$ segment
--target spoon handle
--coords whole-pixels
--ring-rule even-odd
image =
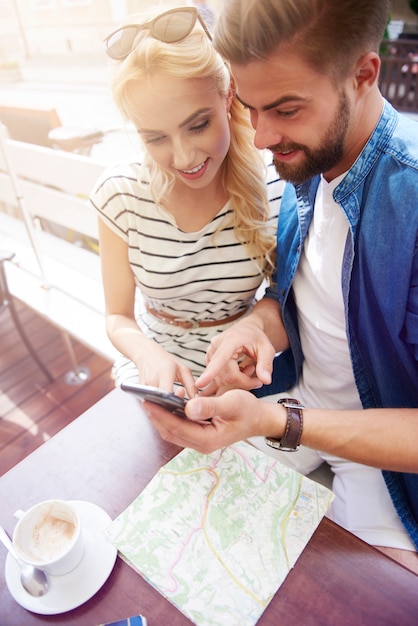
[[[1,525],[0,527],[0,540],[6,548],[12,555],[16,560],[20,564],[21,560],[11,540]]]

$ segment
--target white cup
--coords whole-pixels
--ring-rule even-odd
[[[73,570],[80,562],[84,552],[84,546],[82,529],[78,513],[70,503],[62,500],[48,500],[35,505],[25,512],[21,513],[13,534],[13,541],[19,555],[23,561],[52,575],[63,575]]]

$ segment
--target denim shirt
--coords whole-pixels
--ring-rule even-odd
[[[418,123],[398,114],[389,103],[385,102],[383,112],[370,138],[354,164],[334,191],[334,199],[343,208],[349,223],[349,232],[343,257],[342,282],[347,334],[354,377],[363,408],[418,407]],[[294,386],[301,372],[303,357],[299,337],[296,310],[291,287],[312,217],[319,176],[301,185],[287,185],[282,199],[277,236],[277,289],[272,285],[265,295],[280,301],[284,321],[291,347],[275,359],[272,383],[256,395],[264,395],[287,390]],[[418,474],[383,471],[387,487],[399,516],[418,550]],[[393,432],[393,445],[397,446],[397,433]]]

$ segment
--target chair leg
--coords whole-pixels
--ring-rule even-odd
[[[67,372],[65,376],[65,383],[72,386],[84,384],[90,377],[90,372],[87,367],[79,366],[77,362],[74,350],[72,346],[71,340],[67,332],[61,329],[61,335],[69,357],[72,367],[72,369]]]
[[[47,378],[51,383],[54,379],[49,371],[39,358],[26,333],[20,321],[14,302],[13,297],[9,292],[7,280],[3,265],[1,265],[0,270],[5,299],[9,307],[13,320],[21,338],[32,357]]]

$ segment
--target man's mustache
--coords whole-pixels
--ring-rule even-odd
[[[269,146],[268,148],[272,153],[276,152],[283,153],[294,151],[301,150],[305,151],[305,147],[303,145],[294,143],[290,143],[286,144],[282,143],[283,144],[277,144],[273,146]]]

